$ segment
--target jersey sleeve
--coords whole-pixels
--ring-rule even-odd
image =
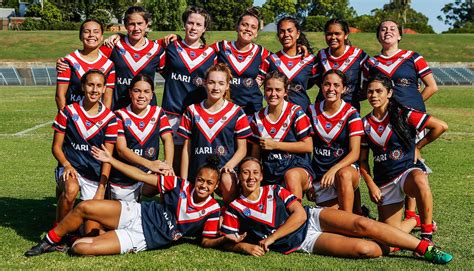
[[[117,136],[125,136],[124,126],[122,118],[117,114]]]
[[[165,134],[173,132],[167,116],[163,110],[162,109],[159,115],[159,125],[160,129],[159,132],[160,136],[163,136]]]
[[[360,136],[364,135],[363,124],[359,114],[357,111],[354,111],[348,119],[349,136],[351,137],[354,136]]]
[[[159,63],[157,67],[156,68],[156,72],[162,72],[165,66],[166,57],[165,56],[165,48],[161,46],[160,45],[159,52],[156,57],[159,57]]]
[[[69,66],[63,71],[58,71],[57,74],[57,84],[68,84],[70,81],[72,71],[71,66],[72,66],[70,61],[66,58],[65,59],[65,63]]]
[[[237,123],[236,124],[234,133],[236,137],[236,138],[241,139],[246,138],[252,135],[252,131],[248,122],[248,118],[247,117],[241,108],[240,109],[238,115]]]
[[[180,179],[176,176],[168,176],[158,175],[158,181],[157,188],[160,193],[163,194],[167,192],[172,190],[178,186],[180,182]]]
[[[417,53],[414,53],[413,57],[416,71],[420,79],[426,76],[427,75],[432,73],[432,71],[429,67],[427,63],[423,57]]]
[[[209,237],[214,238],[212,237],[217,237],[219,229],[219,223],[220,211],[219,211],[212,213],[207,219],[204,224],[204,226],[202,234],[203,237]]]
[[[248,138],[248,141],[251,143],[255,144],[259,144],[259,141],[261,136],[261,132],[259,131],[258,124],[257,124],[255,119],[258,113],[259,112],[257,112],[254,117],[250,124],[249,123],[252,133]]]
[[[408,123],[418,131],[420,132],[424,130],[430,118],[428,114],[418,111],[410,109],[409,108],[408,116],[407,114]]]
[[[188,139],[191,137],[192,133],[192,121],[193,115],[188,107],[183,115],[181,119],[180,125],[177,133],[186,139]]]
[[[239,232],[240,226],[240,222],[236,212],[233,208],[229,206],[225,212],[223,216],[223,221],[220,229],[220,233],[223,235],[230,234],[238,234]]]
[[[269,56],[263,60],[262,64],[260,65],[258,77],[259,77],[263,80],[268,72],[269,72],[271,58],[271,55]]]
[[[367,135],[368,132],[369,134],[369,128],[370,128],[367,119],[366,121],[367,116],[362,119],[363,131],[364,132],[361,138],[361,147],[367,148],[369,147],[368,143],[369,139]]]
[[[311,127],[311,123],[309,118],[301,108],[302,107],[298,107],[296,110],[294,120],[294,129],[295,129],[298,140],[300,141],[308,137],[313,135],[313,131]]]
[[[282,187],[278,186],[276,186],[278,196],[284,203],[286,208],[288,209],[289,206],[293,203],[299,199],[289,191]]]
[[[108,123],[105,132],[105,139],[104,141],[108,143],[115,143],[117,139],[118,129],[118,125],[117,118],[114,116]]]
[[[107,88],[112,88],[112,90],[115,86],[116,75],[115,68],[114,64],[112,63],[109,70],[106,74],[106,84]]]
[[[55,119],[52,125],[52,128],[56,131],[60,133],[65,133],[66,129],[67,119],[67,117],[65,113],[66,108],[62,109],[64,110],[59,111],[59,112],[55,118]]]
[[[113,48],[110,48],[105,45],[102,45],[99,49],[101,53],[105,55],[107,58],[111,58],[110,57],[112,53]]]

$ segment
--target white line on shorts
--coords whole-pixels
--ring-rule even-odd
[[[48,122],[41,124],[39,124],[37,125],[22,131],[18,132],[12,135],[15,136],[19,136],[27,134],[29,132],[33,131],[37,129],[53,123],[52,121],[48,121]]]

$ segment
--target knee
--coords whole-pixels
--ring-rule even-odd
[[[352,188],[352,173],[348,170],[342,169],[336,172],[336,185],[343,187],[351,186]]]
[[[425,174],[417,170],[417,171],[414,175],[413,181],[420,193],[426,192],[430,192],[430,186],[427,178]]]
[[[90,242],[82,242],[76,243],[70,248],[72,253],[72,254],[81,255],[93,255],[94,246],[94,242],[92,241]]]
[[[355,232],[357,232],[359,236],[366,236],[370,235],[370,231],[375,227],[375,221],[364,217],[358,217],[354,222],[354,228]]]
[[[73,182],[69,182],[69,183],[65,185],[64,193],[65,199],[69,202],[74,202],[79,192],[79,186],[77,183]]]
[[[294,169],[289,169],[291,170],[286,171],[284,175],[285,182],[287,185],[294,186],[302,183],[302,182],[306,176],[303,176],[299,171]]]
[[[92,206],[91,201],[87,200],[79,203],[79,204],[72,210],[81,214],[83,214],[82,216],[86,215],[90,213],[94,207]]]
[[[359,258],[371,258],[378,257],[382,256],[382,251],[380,247],[374,242],[370,242],[365,240],[357,243],[354,249],[355,255]]]

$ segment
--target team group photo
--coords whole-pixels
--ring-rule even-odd
[[[425,268],[470,269],[472,265],[472,186],[474,130],[472,125],[474,94],[474,7],[472,1],[433,1],[432,6],[424,1],[323,0],[319,1],[220,1],[6,1],[0,1],[0,17],[4,31],[0,31],[0,134],[1,145],[0,200],[0,268],[11,269],[343,269],[420,269]]]

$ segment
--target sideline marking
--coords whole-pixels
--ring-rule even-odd
[[[12,135],[15,136],[21,136],[26,134],[31,131],[33,131],[44,126],[49,125],[53,123],[53,121],[48,121],[48,122],[34,126],[25,130],[18,132]]]

